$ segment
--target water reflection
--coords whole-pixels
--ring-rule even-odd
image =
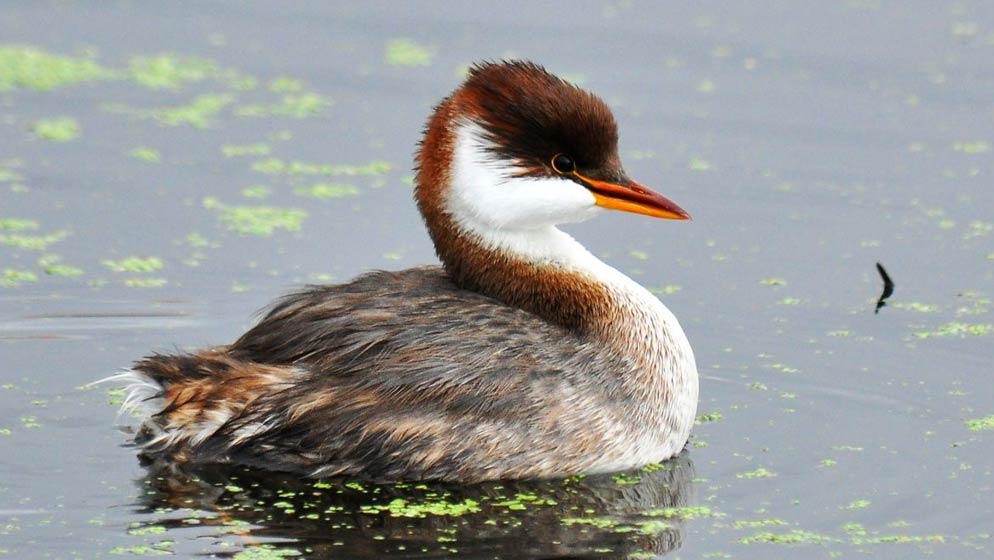
[[[554,481],[507,481],[468,485],[405,483],[381,485],[344,480],[304,481],[286,476],[243,469],[213,468],[192,473],[153,467],[140,483],[144,490],[141,504],[155,520],[132,530],[132,534],[158,533],[181,541],[173,530],[190,527],[191,511],[198,525],[217,531],[210,553],[231,558],[247,548],[274,558],[298,553],[307,558],[428,558],[454,555],[463,558],[654,558],[681,547],[683,517],[693,508],[686,508],[691,497],[694,468],[687,452],[665,463],[626,473],[580,477]]]

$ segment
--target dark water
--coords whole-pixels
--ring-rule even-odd
[[[464,3],[272,3],[6,2],[0,16],[0,56],[0,330],[0,558],[99,558],[169,554],[254,558],[504,557],[703,558],[836,557],[991,557],[994,553],[994,312],[994,5],[984,2],[853,2],[568,3],[541,7],[511,1],[490,9]],[[301,282],[341,281],[369,268],[400,268],[435,260],[410,198],[411,154],[426,115],[474,59],[529,57],[599,93],[616,109],[628,173],[677,201],[696,217],[691,223],[671,223],[614,214],[569,229],[596,254],[658,292],[686,328],[697,353],[702,378],[701,420],[687,454],[657,470],[556,482],[445,486],[377,486],[336,480],[316,485],[246,472],[166,473],[140,466],[114,423],[116,394],[82,387],[150,351],[224,344],[250,325],[254,310]],[[70,59],[70,71],[47,59],[60,84],[22,74],[29,48]],[[898,285],[886,308],[872,312],[882,284],[873,265],[880,260]],[[78,82],[85,59],[100,65],[104,78]]]

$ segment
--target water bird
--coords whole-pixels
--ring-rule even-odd
[[[690,218],[677,204],[626,176],[618,152],[618,130],[612,113],[603,100],[527,61],[500,61],[473,65],[461,86],[436,106],[426,125],[416,160],[415,199],[442,265],[367,273],[345,284],[311,286],[279,299],[256,325],[231,344],[188,353],[150,355],[114,379],[128,388],[123,407],[143,417],[133,439],[143,459],[179,466],[231,464],[293,473],[305,477],[353,476],[378,480],[425,479],[465,482],[498,479],[545,478],[624,470],[667,459],[683,450],[695,420],[699,378],[692,349],[675,316],[649,291],[590,253],[556,225],[586,220],[607,209],[677,220]]]

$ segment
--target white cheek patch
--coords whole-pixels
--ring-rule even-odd
[[[446,206],[456,220],[466,225],[472,225],[471,229],[526,230],[586,220],[597,214],[599,210],[590,191],[571,180],[556,177],[538,178],[513,177],[518,170],[495,158],[480,126],[472,123],[463,123],[457,129],[451,180]]]

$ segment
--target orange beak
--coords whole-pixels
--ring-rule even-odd
[[[690,215],[674,202],[629,178],[620,183],[613,183],[589,178],[578,173],[573,173],[593,194],[597,205],[605,208],[641,214],[664,219],[686,220],[691,219]]]

